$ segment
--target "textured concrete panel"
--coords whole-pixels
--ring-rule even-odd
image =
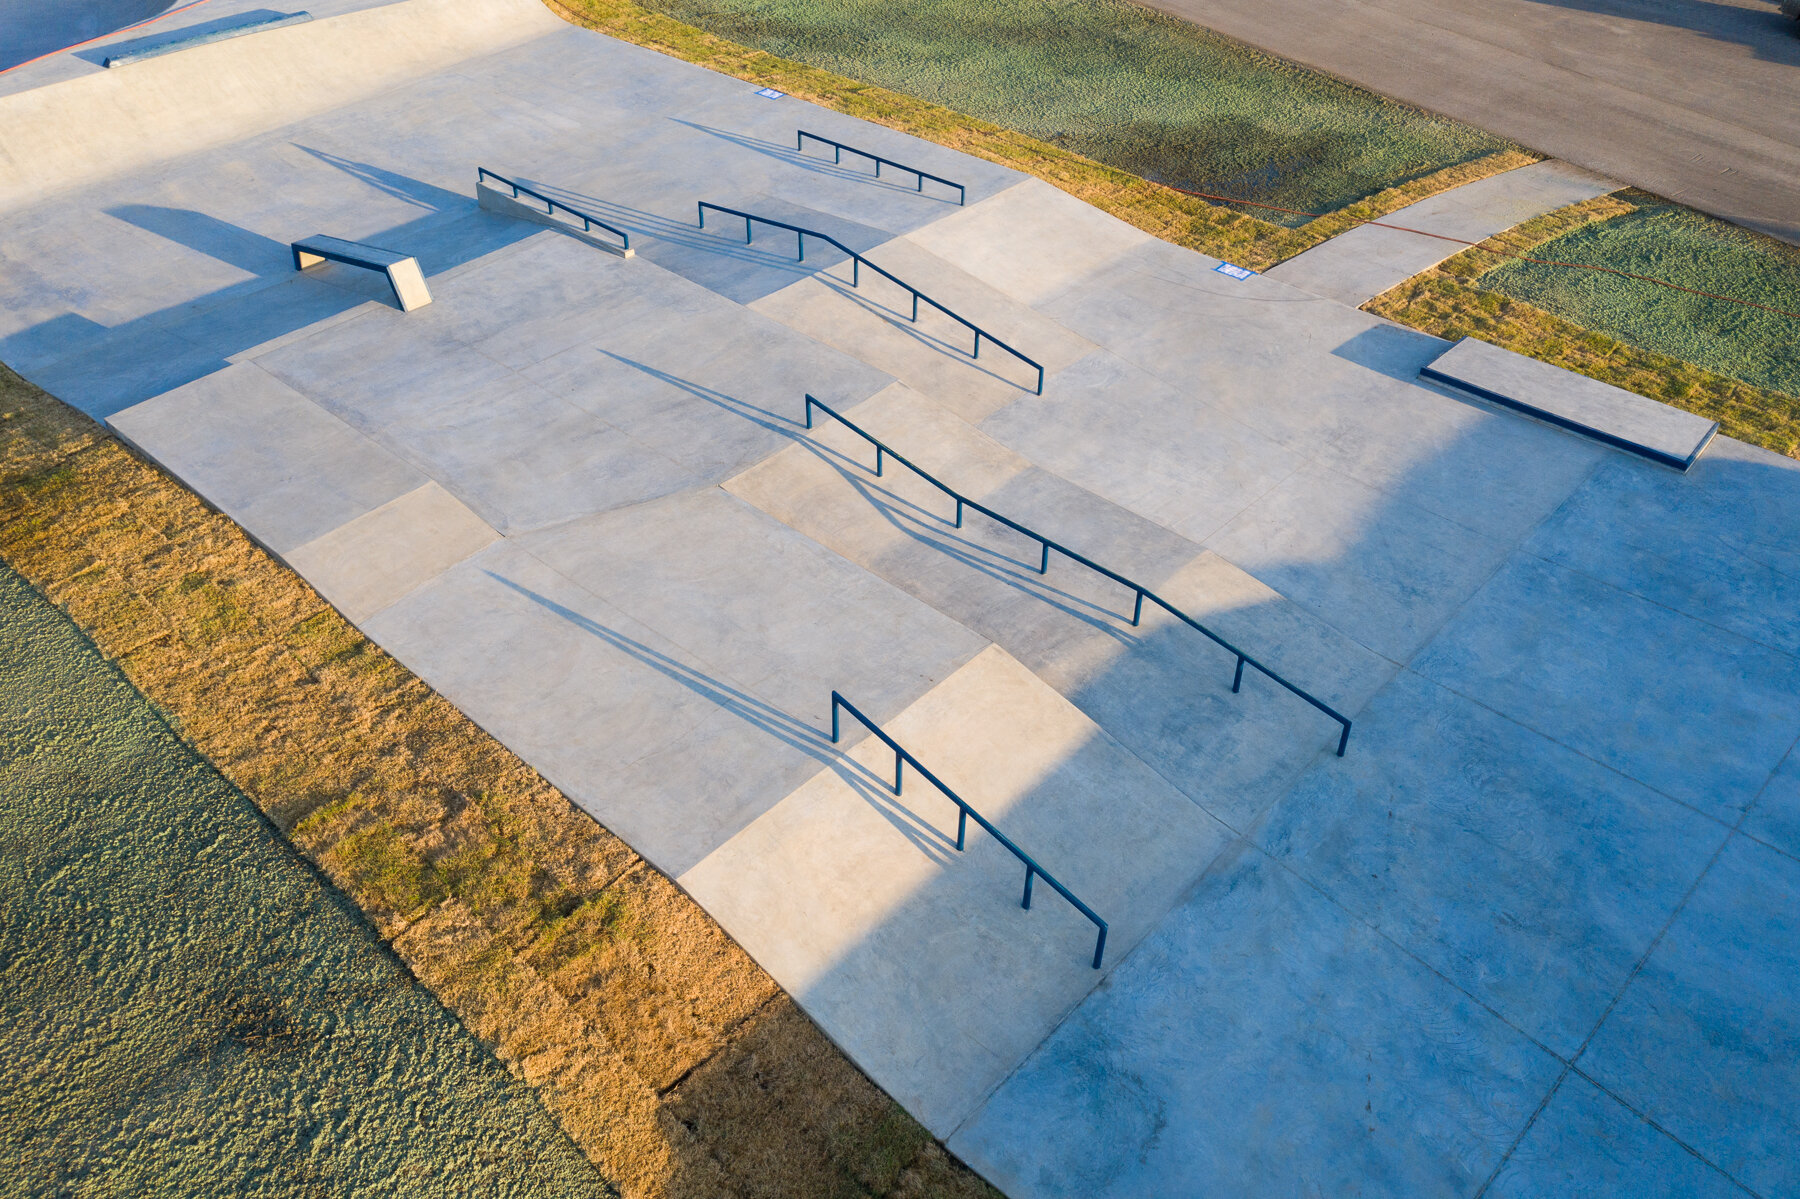
[[[253,364],[239,364],[117,414],[108,422],[116,431],[208,499],[278,554],[291,550],[425,483],[424,475]]]
[[[1561,1199],[1578,1194],[1586,1199],[1637,1199],[1651,1195],[1678,1195],[1704,1199],[1737,1199],[1746,1193],[1727,1176],[1575,1073],[1565,1078],[1486,1192],[1498,1199]]]
[[[486,547],[500,535],[435,482],[428,483],[286,553],[283,557],[350,620],[359,623],[449,567]]]
[[[1310,773],[1263,821],[1256,840],[1273,855],[1519,1028],[1566,1057],[1577,1053],[1617,992],[1728,833],[1723,827],[1455,694],[1404,671],[1360,716],[1354,753],[1330,770]]]
[[[823,772],[679,879],[872,1077],[941,1137],[948,1134],[1103,976],[1092,968],[1095,927],[1040,878],[1030,911],[1019,908],[1024,867],[972,821],[963,853],[955,852],[957,808],[915,772],[892,794],[893,754],[845,715],[846,746],[861,742],[847,761]],[[884,726],[891,735],[1110,924],[1105,965],[1119,963],[1223,847],[1230,835],[1010,656],[990,647]]]
[[[1502,568],[1414,664],[1419,672],[1612,768],[1730,823],[1757,794],[1800,731],[1800,713],[1791,701],[1800,690],[1800,660],[1613,589],[1586,576],[1521,555]]]
[[[1800,862],[1741,837],[1734,837],[1602,1026],[1579,1063],[1596,1080],[1754,1190],[1764,1195],[1791,1194],[1800,1188],[1800,1113],[1791,1098],[1800,1088]]]
[[[1040,1048],[953,1137],[949,1146],[1015,1199],[1134,1199],[1154,1195],[1465,1195],[1479,1188],[1559,1074],[1559,1063],[1429,970],[1402,954],[1256,850],[1243,849],[1217,863],[1193,893]]]

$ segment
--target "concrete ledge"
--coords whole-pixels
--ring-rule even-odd
[[[316,235],[290,244],[295,268],[302,271],[323,261],[332,261],[384,273],[402,310],[408,312],[431,303],[432,299],[416,258],[395,251],[324,235]]]
[[[1690,468],[1717,432],[1719,423],[1467,336],[1419,372],[1421,376],[1684,472]]]

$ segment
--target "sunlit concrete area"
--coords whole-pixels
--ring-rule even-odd
[[[1013,1199],[1212,1195],[1796,1195],[1800,1183],[1800,581],[1800,463],[1716,437],[1683,473],[1420,377],[1450,347],[1277,277],[1239,278],[1012,171],[568,26],[529,0],[407,0],[223,41],[95,75],[51,62],[41,85],[0,96],[0,161],[32,164],[0,188],[0,360],[110,427],[247,529],[375,640],[693,895],[879,1085]],[[1041,877],[1025,910],[1023,860],[974,824],[941,792],[848,716],[832,741],[836,690],[1107,923],[1104,961],[1092,967],[1097,927]],[[327,262],[296,272],[290,244],[323,233],[418,260],[432,303],[403,312],[381,274]],[[627,235],[633,255],[478,203],[476,168],[487,167]],[[72,131],[131,108],[135,125],[119,155],[36,156],[18,115]],[[957,195],[795,144],[802,128],[966,184]],[[987,333],[977,357],[971,330],[823,240],[696,209],[702,200],[826,235]],[[185,89],[237,99],[214,120],[157,106]],[[1225,648],[1137,591],[1144,588],[1236,648]],[[959,494],[1065,549],[957,504]],[[805,412],[808,393],[855,425]],[[1547,189],[1595,185],[1549,171]]]

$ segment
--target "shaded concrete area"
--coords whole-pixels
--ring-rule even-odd
[[[1534,217],[1617,190],[1621,184],[1563,162],[1547,160],[1453,188],[1388,214],[1377,224],[1360,225],[1271,268],[1266,274],[1299,288],[1356,307],[1468,247]]]
[[[1793,94],[1800,71],[1800,40],[1772,0],[1342,0],[1326,7],[1300,0],[1157,0],[1152,6],[1380,92],[1475,124],[1567,161],[1791,242],[1800,239],[1800,108],[1771,99]]]
[[[147,20],[172,7],[172,0],[88,0],[84,3],[70,3],[65,0],[12,0],[0,9],[0,71]]]
[[[1667,1181],[1791,1191],[1800,1127],[1775,1098],[1800,1085],[1800,1018],[1788,898],[1800,840],[1800,620],[1800,467],[1721,439],[1684,476],[1418,379],[1446,344],[1265,276],[1239,282],[1036,181],[583,32],[521,11],[517,42],[461,58],[373,95],[322,77],[288,122],[215,143],[216,128],[9,206],[0,229],[0,358],[128,436],[297,568],[383,646],[694,894],[876,1080],[1014,1198],[1191,1193],[1563,1194],[1565,1183],[1653,1194]],[[952,805],[912,778],[897,796],[880,750],[829,739],[833,688],[881,722],[1112,924],[1104,970],[1089,969],[1093,928],[1040,881],[1030,912],[1018,908],[1022,868],[981,832],[955,852]],[[1149,587],[1357,722],[1344,759],[1331,720],[1254,670],[1233,693],[1234,655],[1157,609],[1132,622],[1133,591],[971,514],[834,422],[804,427],[810,392],[966,494]],[[701,198],[828,232],[1046,364],[1046,389],[965,331],[822,251],[797,262],[792,236],[695,223]],[[322,227],[417,257],[435,302],[405,314],[366,271],[293,272],[286,243]],[[477,206],[473,168],[486,164],[629,230],[634,259]],[[968,183],[967,209],[790,150],[799,124]],[[312,22],[318,36],[367,33],[348,16]],[[415,22],[445,19],[439,0],[413,0]]]

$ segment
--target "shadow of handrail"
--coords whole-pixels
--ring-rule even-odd
[[[1150,601],[1237,657],[1232,692],[1239,693],[1245,668],[1249,666],[1337,722],[1342,727],[1336,754],[1341,757],[1345,754],[1352,723],[1349,718],[1290,681],[1147,588],[971,498],[966,497],[910,461],[834,409],[809,394],[805,396],[806,427],[812,428],[814,408],[822,411],[876,448],[876,476],[881,476],[888,456],[956,502],[955,528],[962,527],[965,508],[972,509],[1040,544],[1042,550],[1037,573],[1046,574],[1052,550],[1133,591],[1135,600],[1131,624],[1135,627],[1140,623],[1144,601]]]
[[[1026,872],[1021,907],[1030,910],[1034,878],[1041,877],[1097,927],[1098,932],[1092,967],[1097,970],[1101,967],[1108,930],[1107,923],[989,821],[944,783],[914,756],[834,689],[832,696],[832,742],[837,743],[840,734],[839,711],[847,711],[895,754],[894,794],[897,798],[902,791],[904,765],[910,763],[917,772],[954,803],[959,809],[958,832],[954,847],[960,852],[965,848],[967,820],[971,817],[1026,866]]]

